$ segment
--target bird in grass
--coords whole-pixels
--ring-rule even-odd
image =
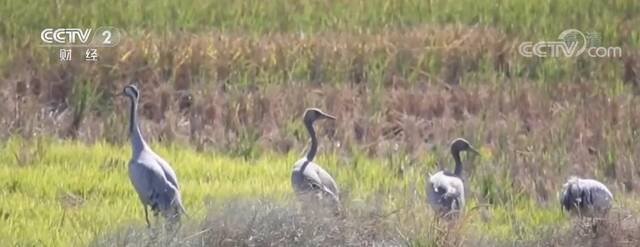
[[[600,182],[592,179],[582,179],[574,176],[569,178],[569,179],[563,186],[560,198],[562,208],[567,211],[578,216],[590,218],[598,218],[606,216],[606,215],[612,206],[613,196],[612,194],[606,186]]]
[[[291,176],[291,183],[294,191],[300,199],[305,198],[314,197],[322,201],[329,201],[336,207],[339,202],[339,193],[337,185],[335,181],[330,174],[317,164],[312,161],[317,153],[318,141],[313,125],[316,120],[325,119],[335,120],[336,118],[316,108],[310,108],[305,110],[303,117],[304,124],[311,138],[311,142],[309,150],[303,158],[295,162]]]
[[[453,140],[450,146],[451,153],[455,162],[455,168],[453,173],[445,171],[440,171],[430,176],[426,187],[427,193],[427,202],[440,216],[444,216],[454,212],[458,212],[461,211],[465,203],[465,199],[464,182],[461,176],[462,174],[463,167],[460,156],[460,151],[468,151],[477,154],[479,154],[468,141],[462,138],[458,138]]]
[[[146,223],[150,228],[150,223],[148,215],[148,207],[150,207],[155,216],[160,214],[171,222],[179,221],[181,214],[187,214],[182,204],[177,178],[174,171],[167,162],[153,151],[144,140],[139,127],[136,113],[139,99],[139,91],[135,85],[128,85],[123,90],[123,95],[130,99],[130,110],[129,133],[131,141],[132,151],[132,156],[128,166],[129,174],[130,179],[143,205]]]

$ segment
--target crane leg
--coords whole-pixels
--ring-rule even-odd
[[[148,210],[146,205],[143,205],[144,209],[146,224],[147,222],[147,227],[150,228],[151,226],[148,216]]]

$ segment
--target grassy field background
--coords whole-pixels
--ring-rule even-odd
[[[191,215],[173,245],[231,245],[281,243],[304,245],[341,245],[388,244],[428,246],[565,245],[638,246],[638,161],[640,61],[640,4],[636,1],[441,1],[347,1],[339,0],[215,1],[58,1],[23,2],[0,0],[0,120],[0,246],[148,245],[160,241],[144,228],[142,210],[125,173],[129,152],[126,129],[126,100],[116,96],[125,84],[136,82],[141,89],[142,130],[155,149],[173,165],[182,184],[185,204]],[[320,123],[321,151],[317,161],[335,176],[342,190],[346,219],[302,217],[294,204],[289,183],[291,165],[301,156],[308,140],[300,119],[304,109],[313,105],[339,117],[337,122]],[[452,169],[447,144],[456,137],[465,137],[481,150],[482,156],[466,158],[469,210],[464,222],[453,226],[435,222],[424,201],[424,177],[442,168]],[[616,197],[616,207],[604,230],[594,236],[559,211],[557,192],[570,175],[594,177],[609,185]],[[126,33],[118,47],[99,49],[100,62],[88,64],[75,55],[73,62],[58,62],[58,49],[40,46],[40,32],[47,27],[91,27],[116,26]],[[524,41],[556,40],[561,31],[572,28],[601,34],[601,45],[622,47],[622,58],[526,58],[518,54],[517,46]]]
[[[7,223],[0,233],[1,238],[10,240],[9,245],[83,245],[96,236],[104,237],[126,226],[145,231],[142,209],[129,183],[126,170],[129,148],[118,147],[105,143],[96,143],[88,146],[84,143],[46,139],[27,141],[15,138],[7,141],[2,159],[14,162],[4,163],[0,174],[3,184],[2,216]],[[242,198],[284,204],[292,199],[289,182],[291,164],[298,159],[297,155],[264,155],[259,158],[248,160],[221,154],[206,154],[195,152],[191,149],[177,146],[160,146],[157,150],[173,164],[179,175],[185,202],[192,218],[184,223],[196,225],[208,213],[214,216],[230,202],[232,206],[245,205],[234,201]],[[411,165],[400,174],[392,166],[403,161],[374,160],[358,156],[342,157],[330,155],[322,155],[319,160],[327,169],[331,170],[343,190],[344,204],[368,214],[391,214],[385,218],[394,226],[414,230],[411,241],[436,241],[428,233],[434,230],[433,219],[424,202],[424,175],[436,168],[432,165]],[[461,226],[467,231],[484,236],[475,240],[530,240],[539,232],[552,230],[551,226],[567,226],[564,218],[554,201],[548,205],[538,205],[514,193],[511,199],[501,205],[481,207],[478,211],[470,210],[469,224]],[[433,164],[434,156],[426,155],[418,163]],[[106,243],[118,245],[124,236],[117,235]],[[480,158],[475,160],[476,166],[485,166],[489,160]],[[473,208],[481,204],[481,200],[470,200],[469,207]],[[128,236],[134,245],[144,243],[134,236]],[[29,152],[24,159],[16,159],[23,152]],[[470,199],[481,195],[476,191],[472,191]],[[248,212],[234,211],[242,216]],[[483,153],[488,155],[489,150],[481,149]],[[473,184],[481,183],[472,177]],[[26,147],[36,145],[39,149]]]

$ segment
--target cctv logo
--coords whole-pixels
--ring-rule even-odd
[[[46,28],[41,32],[40,36],[43,46],[56,47],[114,47],[120,42],[122,34],[121,30],[116,27],[100,27],[96,29],[66,28]]]
[[[45,28],[41,33],[41,39],[45,44],[54,45],[67,45],[86,44],[89,40],[90,34],[91,36],[92,29],[68,28],[60,28],[56,29],[50,28]]]

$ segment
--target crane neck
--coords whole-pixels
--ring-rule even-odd
[[[316,133],[313,127],[313,121],[305,121],[304,123],[307,130],[311,138],[310,148],[309,149],[306,155],[307,161],[311,162],[315,156],[317,152],[318,141],[317,140]]]
[[[451,153],[455,162],[455,164],[454,175],[459,176],[461,176],[463,168],[463,167],[460,156],[460,150],[453,149],[452,151],[451,149]]]
[[[131,102],[130,107],[130,112],[129,131],[132,147],[133,153],[138,153],[142,151],[147,145],[141,133],[138,122],[137,113],[138,100],[134,98],[130,98]]]

